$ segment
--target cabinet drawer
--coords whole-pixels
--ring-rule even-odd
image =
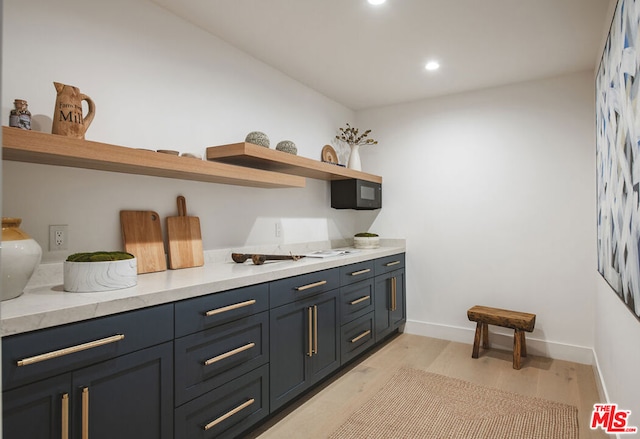
[[[375,260],[375,276],[405,267],[405,253],[394,255],[381,258]]]
[[[118,356],[173,339],[173,303],[51,328],[7,337],[2,339],[2,358],[3,390],[56,375]]]
[[[275,281],[270,283],[270,303],[272,308],[292,302],[296,300],[334,289],[339,286],[339,268],[325,270],[311,273]]]
[[[341,323],[344,324],[357,318],[374,310],[374,278],[370,279],[340,288],[341,312]]]
[[[269,361],[269,312],[265,311],[233,322],[177,339],[175,343],[175,365],[176,407],[217,387]]]
[[[175,414],[175,438],[189,439],[222,438],[232,438],[236,437],[269,414],[268,382],[269,372],[268,365],[264,365],[176,409]]]
[[[341,331],[341,354],[342,364],[344,364],[374,345],[374,314],[371,312],[349,323],[342,326]]]
[[[179,302],[175,304],[175,315],[176,319],[175,326],[176,337],[179,337],[257,313],[268,310],[269,306],[268,297],[268,284],[260,284],[205,296]]]
[[[347,285],[364,280],[370,278],[374,276],[374,261],[372,260],[340,267],[340,285],[342,286]]]

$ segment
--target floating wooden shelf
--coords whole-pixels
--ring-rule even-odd
[[[245,186],[266,188],[305,187],[305,179],[299,176],[285,174],[215,162],[196,159],[119,146],[10,127],[2,127],[2,159],[6,160],[83,168],[133,174],[145,175]]]
[[[378,183],[382,183],[382,177],[315,160],[248,143],[238,143],[219,146],[207,147],[207,160],[250,167],[322,180],[334,180],[359,179]]]

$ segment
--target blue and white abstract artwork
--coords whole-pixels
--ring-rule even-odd
[[[617,5],[596,78],[596,109],[597,225],[598,270],[636,317],[640,318],[640,128],[639,90],[640,42],[639,38],[640,0],[619,0]]]

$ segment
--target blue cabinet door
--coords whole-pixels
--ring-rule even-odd
[[[380,341],[402,325],[406,320],[405,270],[401,269],[399,270],[391,271],[375,277],[374,296],[375,294],[375,339],[376,343]]]
[[[71,387],[71,374],[64,374],[34,384],[28,385],[3,393],[3,439],[58,439],[64,437],[62,432],[64,428],[68,436],[70,434],[68,425]]]
[[[271,310],[270,319],[270,404],[272,411],[280,407],[340,366],[339,319],[338,288],[330,291],[284,305]]]
[[[173,342],[167,342],[76,371],[72,376],[73,402],[73,438],[81,438],[83,428],[88,428],[90,439],[173,439]]]

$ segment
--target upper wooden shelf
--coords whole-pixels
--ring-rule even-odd
[[[214,161],[250,167],[311,178],[325,180],[359,179],[378,183],[382,183],[382,177],[303,157],[248,143],[231,144],[211,147],[207,147],[207,159]]]
[[[180,157],[151,151],[119,146],[10,127],[2,127],[2,158],[6,160],[64,166],[92,169],[107,171],[227,184],[243,186],[266,188],[305,187],[305,179],[299,176],[285,174],[186,157]]]

